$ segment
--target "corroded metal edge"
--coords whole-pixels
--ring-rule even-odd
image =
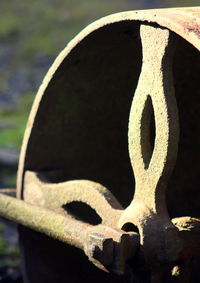
[[[24,168],[24,162],[26,154],[27,147],[29,139],[36,115],[38,110],[44,93],[49,83],[53,78],[54,74],[62,62],[65,58],[78,43],[85,38],[91,33],[107,25],[116,23],[122,21],[139,21],[143,22],[156,23],[163,27],[165,27],[182,37],[193,45],[200,51],[200,7],[194,7],[192,8],[184,8],[162,9],[153,10],[131,11],[114,14],[101,19],[93,23],[87,27],[75,37],[59,55],[49,70],[42,83],[36,96],[28,121],[21,150],[19,165],[18,169],[17,188],[17,197],[21,199],[23,193],[22,188]]]

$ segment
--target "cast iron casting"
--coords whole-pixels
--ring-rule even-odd
[[[118,278],[100,276],[99,281],[122,282],[123,274],[132,282],[194,282],[194,277],[190,276],[193,261],[200,256],[200,242],[199,191],[193,205],[186,205],[182,211],[183,200],[187,202],[186,194],[181,200],[174,199],[175,193],[180,197],[179,190],[187,191],[184,174],[193,175],[183,170],[187,160],[182,152],[187,141],[184,134],[190,127],[184,122],[185,118],[181,99],[185,96],[184,91],[190,90],[198,94],[185,78],[191,77],[192,83],[196,88],[197,78],[191,74],[200,68],[199,50],[200,46],[200,8],[194,8],[153,10],[121,13],[107,17],[94,23],[77,36],[59,56],[48,73],[36,97],[29,119],[22,148],[18,174],[17,199],[4,195],[0,195],[0,214],[25,226],[83,250],[91,262],[102,270],[122,276]],[[39,271],[41,281],[29,267],[32,261],[27,247],[47,247],[46,238],[42,239],[41,235],[21,227],[20,231],[24,268],[25,282],[45,282],[58,282],[54,274],[60,267],[54,267],[47,276],[44,271]],[[70,212],[69,205],[83,203],[94,210],[100,218],[100,224],[88,223]],[[50,263],[41,248],[40,264]],[[69,277],[70,282],[80,282],[80,277],[71,273]],[[194,189],[200,185],[199,180],[191,178]],[[184,77],[186,85],[178,83],[180,75]],[[128,122],[128,141],[126,145],[126,122]],[[68,247],[68,261],[72,260],[72,253]],[[184,64],[188,67],[188,72],[181,71]],[[65,282],[61,271],[59,282]],[[174,200],[178,202],[177,207],[172,208]],[[88,265],[88,274],[96,274],[92,271]],[[195,67],[188,66],[190,58]],[[184,54],[182,61],[177,59],[179,55]],[[170,206],[167,199],[173,199]],[[197,120],[198,112],[193,118]],[[184,105],[186,110],[190,105]]]

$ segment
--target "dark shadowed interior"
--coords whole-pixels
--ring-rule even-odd
[[[199,171],[200,149],[200,125],[199,121],[200,113],[199,109],[200,105],[200,89],[199,85],[200,77],[200,56],[199,51],[186,41],[180,38],[174,57],[174,67],[173,67],[175,91],[177,100],[179,114],[180,134],[178,154],[175,169],[170,179],[167,194],[168,205],[171,217],[188,216],[193,216],[200,217],[200,184]]]
[[[114,193],[123,205],[127,205],[127,198],[131,200],[134,190],[134,179],[128,156],[128,141],[127,137],[129,113],[141,66],[141,51],[140,40],[138,36],[138,26],[129,22],[125,22],[106,26],[90,34],[86,39],[79,43],[65,59],[53,77],[46,90],[35,121],[28,147],[25,163],[25,168],[32,170],[62,170],[62,174],[56,177],[52,181],[63,181],[75,179],[88,179],[101,183]]]

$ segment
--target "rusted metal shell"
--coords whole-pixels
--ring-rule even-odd
[[[102,184],[107,187],[125,208],[130,202],[134,192],[134,179],[128,153],[128,142],[127,133],[130,107],[138,81],[142,64],[142,50],[139,32],[140,23],[157,26],[166,28],[177,35],[178,41],[174,57],[173,67],[175,94],[178,106],[180,125],[180,137],[178,154],[175,168],[169,182],[167,197],[167,203],[170,216],[175,217],[188,215],[198,217],[200,213],[199,207],[200,197],[199,163],[200,157],[199,145],[200,135],[199,113],[200,99],[199,77],[200,71],[200,7],[190,8],[132,11],[115,14],[96,21],[85,29],[69,43],[67,47],[61,52],[48,72],[38,92],[29,118],[21,152],[18,174],[18,197],[23,199],[24,193],[23,183],[25,170],[49,172],[56,170],[57,174],[51,176],[51,181],[55,183],[75,179],[88,179]],[[78,251],[49,239],[42,235],[20,227],[20,236],[25,268],[25,282],[60,282],[66,282],[66,278],[72,282],[81,282],[83,278],[89,282],[123,282],[124,278],[118,278],[95,269]],[[125,276],[129,277],[128,271]]]

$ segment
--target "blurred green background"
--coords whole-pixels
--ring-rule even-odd
[[[9,0],[0,0],[0,187],[11,187],[15,186],[15,182],[19,152],[26,123],[35,94],[46,72],[58,54],[75,35],[90,23],[104,16],[121,11],[142,9],[189,6],[198,6],[199,0],[118,0]],[[15,229],[9,232],[10,226],[3,223],[0,225],[0,266],[5,263],[10,264],[14,264],[18,263],[18,256],[17,241],[15,235]]]

